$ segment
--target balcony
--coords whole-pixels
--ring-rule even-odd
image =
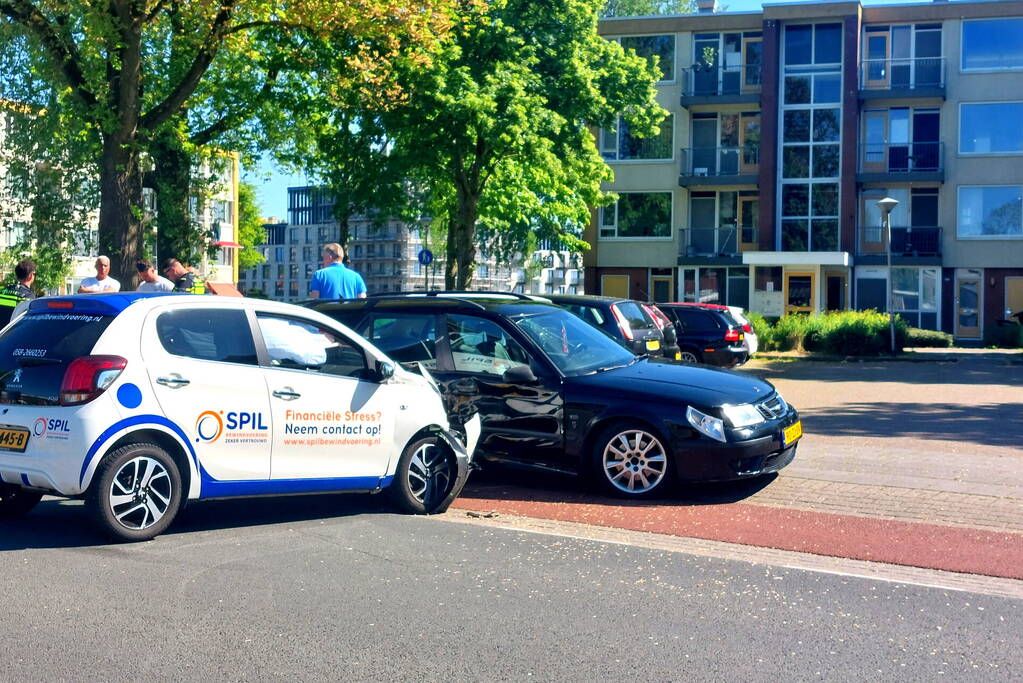
[[[743,185],[757,185],[759,178],[759,146],[748,145],[744,147],[718,147],[681,149],[681,156],[679,185],[684,187],[699,186]]]
[[[945,99],[945,60],[942,56],[933,58],[875,59],[863,60],[861,64],[859,99],[866,100],[892,98],[934,98]]]
[[[741,236],[739,228],[732,226],[725,227],[693,228],[681,230],[681,240],[678,261],[678,265],[696,265],[739,264],[741,260],[741,251],[739,239],[752,238],[748,241],[755,241],[755,229],[743,229]]]
[[[892,144],[870,143],[859,145],[859,166],[857,174],[857,182],[944,182],[944,146],[942,142],[912,142]]]
[[[940,265],[942,253],[942,227],[923,226],[901,227],[893,226],[891,230],[892,238],[892,260],[895,265]],[[887,243],[881,226],[858,226],[857,263],[863,265],[883,265],[887,259]]]
[[[745,103],[759,103],[761,88],[761,64],[749,64],[721,65],[698,64],[682,69],[682,93],[680,101],[681,106],[734,104]]]

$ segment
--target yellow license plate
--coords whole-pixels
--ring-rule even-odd
[[[783,436],[783,446],[787,447],[799,439],[802,435],[802,430],[801,421],[797,421],[796,423],[784,429]]]
[[[30,433],[27,429],[15,427],[0,426],[0,450],[5,450],[19,452],[25,452],[30,435]]]
[[[648,351],[655,351],[660,349],[660,342],[656,340],[647,340],[646,343],[646,347]]]

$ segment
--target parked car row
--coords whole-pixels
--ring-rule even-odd
[[[386,491],[400,509],[418,514],[443,511],[460,492],[473,465],[488,462],[589,477],[609,492],[633,499],[662,495],[673,483],[740,479],[777,471],[793,460],[803,430],[797,413],[767,382],[740,373],[647,356],[664,352],[666,329],[680,327],[680,344],[700,325],[707,328],[698,358],[706,358],[713,338],[736,329],[712,308],[680,306],[656,309],[629,300],[576,298],[565,302],[575,313],[542,298],[509,293],[431,293],[341,301],[312,300],[303,307],[258,300],[163,294],[109,294],[37,299],[0,333],[0,519],[28,513],[45,494],[84,499],[99,527],[118,540],[145,540],[167,529],[186,500],[335,491]]]
[[[570,311],[595,327],[602,330],[634,353],[658,356],[686,363],[700,363],[725,367],[733,367],[744,363],[757,351],[757,339],[741,308],[699,303],[643,303],[633,300],[610,297],[577,295],[544,295],[542,298]]]

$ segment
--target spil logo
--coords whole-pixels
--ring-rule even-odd
[[[214,411],[208,410],[199,414],[196,421],[197,442],[202,441],[208,443],[216,442],[226,432],[238,432],[243,431],[264,432],[268,429],[265,424],[263,414],[259,412],[237,411]]]
[[[33,423],[33,434],[38,437],[66,439],[71,432],[68,420],[64,419],[46,418],[40,417]]]

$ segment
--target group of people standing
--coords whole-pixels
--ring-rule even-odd
[[[315,272],[310,283],[310,297],[328,299],[365,298],[367,290],[364,280],[360,274],[344,265],[344,250],[338,243],[329,243],[324,246],[321,254],[323,267]],[[206,292],[205,282],[190,268],[173,258],[168,258],[163,262],[162,275],[158,274],[152,262],[144,259],[137,262],[136,267],[140,281],[135,290],[141,292],[183,292],[201,294]],[[15,266],[15,282],[0,289],[0,328],[8,323],[21,304],[35,298],[34,284],[36,273],[36,265],[32,260],[24,259]],[[112,293],[121,291],[121,283],[110,275],[111,264],[109,257],[100,255],[95,261],[96,276],[83,279],[77,293]]]
[[[169,292],[173,291],[195,293],[205,293],[205,283],[190,269],[181,264],[177,259],[169,258],[164,261],[162,272],[168,277],[160,276],[150,260],[139,260],[136,264],[136,269],[141,280],[135,291],[148,292]],[[107,293],[120,291],[121,287],[120,282],[110,276],[110,262],[107,256],[99,256],[95,262],[96,276],[83,279],[77,293]]]

